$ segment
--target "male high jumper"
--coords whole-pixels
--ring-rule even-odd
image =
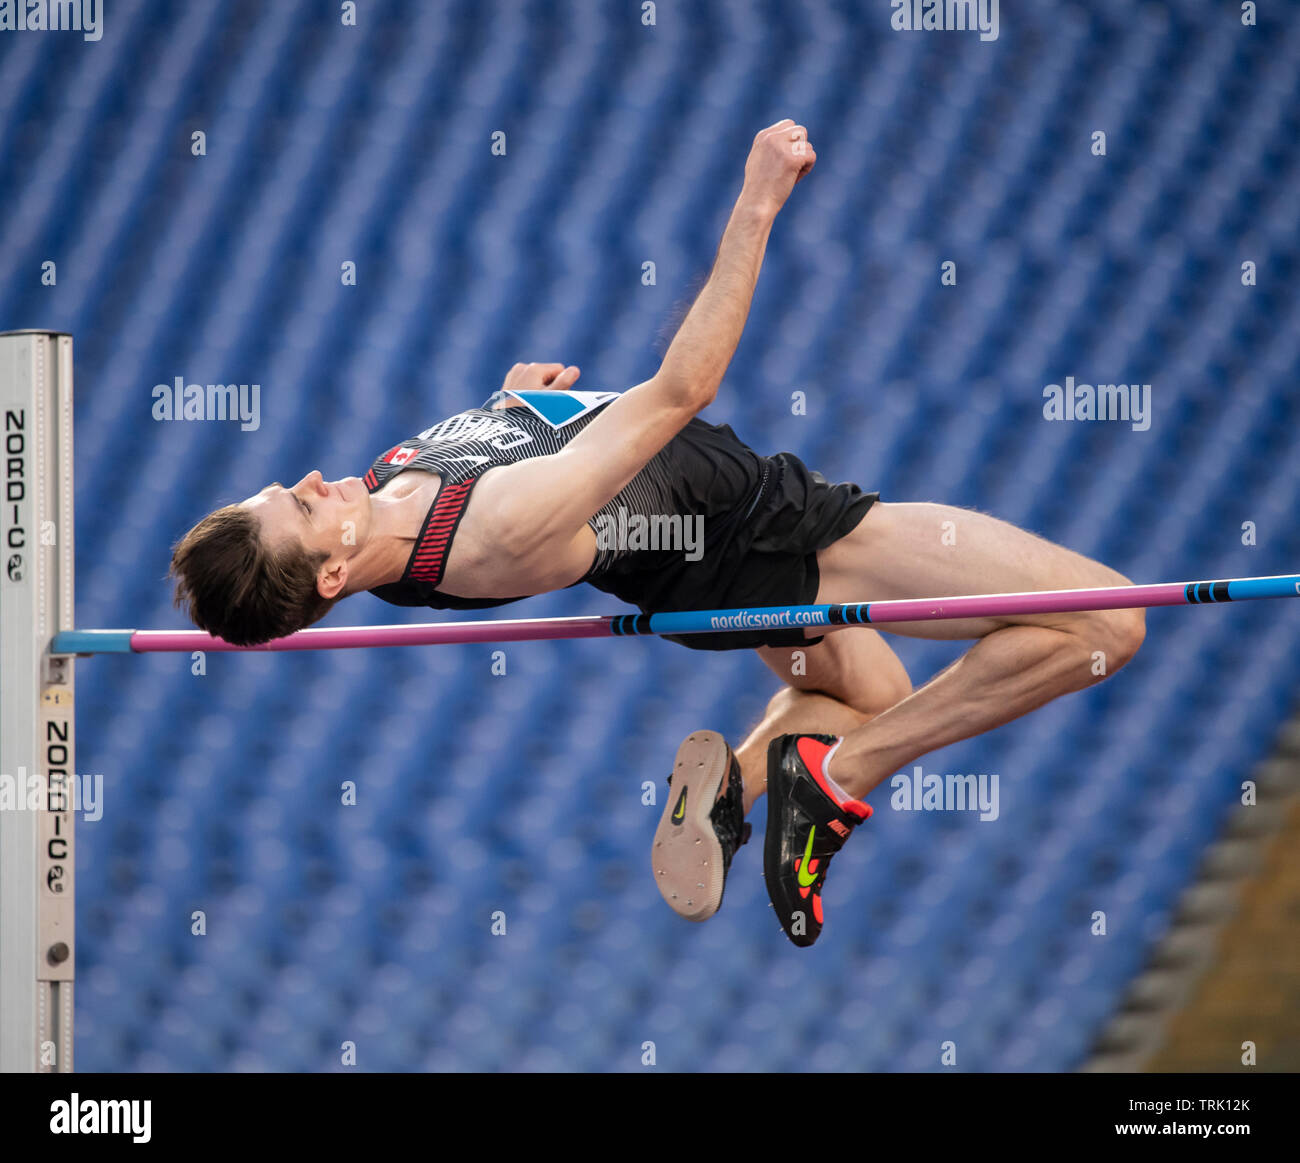
[[[711,273],[652,378],[621,393],[571,391],[580,371],[557,364],[516,364],[491,399],[405,440],[376,459],[364,477],[328,482],[315,470],[288,489],[277,483],[205,517],[177,544],[172,563],[178,594],[198,626],[235,644],[253,646],[317,622],[340,598],[366,590],[395,605],[458,609],[494,606],[585,582],[650,612],[826,603],[1124,585],[1128,580],[1107,567],[982,513],[931,503],[884,503],[852,484],[831,484],[788,452],[761,457],[723,427],[696,418],[714,399],[744,328],[772,224],[796,184],[817,161],[805,128],[787,119],[758,132]],[[765,790],[769,797],[763,867],[769,894],[786,933],[796,945],[812,945],[823,925],[822,895],[830,859],[872,811],[863,799],[878,783],[930,751],[982,733],[1099,680],[1093,658],[1103,651],[1108,675],[1130,660],[1145,636],[1141,609],[892,624],[887,633],[975,642],[967,652],[915,692],[900,661],[875,630],[857,626],[810,638],[802,629],[679,636],[680,644],[703,650],[752,648],[783,681],[761,721],[735,752],[715,731],[697,731],[682,744],[651,851],[660,893],[680,915],[700,922],[717,912],[733,856],[750,832],[744,818]],[[597,534],[630,517],[703,519],[703,553],[624,548]]]

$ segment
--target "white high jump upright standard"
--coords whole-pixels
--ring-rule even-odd
[[[47,650],[53,633],[74,627],[72,338],[65,334],[42,331],[0,332],[0,430],[4,443],[3,502],[0,506],[0,972],[0,1070],[7,1072],[65,1072],[73,1069],[73,1001],[75,950],[73,659],[52,657]]]

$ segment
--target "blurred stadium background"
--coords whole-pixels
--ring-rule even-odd
[[[1259,27],[1243,27],[1236,3],[1003,5],[1000,35],[892,32],[887,2],[659,2],[650,26],[637,2],[366,2],[346,28],[338,4],[109,2],[99,43],[71,34],[0,34],[0,326],[63,329],[76,335],[79,626],[183,626],[164,579],[171,543],[207,510],[318,466],[330,478],[357,473],[402,437],[488,396],[516,359],[579,363],[584,388],[623,389],[653,373],[672,324],[708,270],[754,131],[788,114],[807,124],[821,160],[778,221],[746,337],[708,419],[890,498],[977,506],[1111,564],[1141,582],[1293,572],[1298,568],[1300,27],[1293,6],[1262,4]],[[266,658],[210,655],[202,677],[184,656],[101,657],[78,665],[79,771],[104,773],[105,816],[79,828],[78,1068],[93,1070],[337,1070],[347,1040],[362,1070],[640,1070],[646,1041],[662,1070],[939,1070],[940,1043],[955,1042],[958,1070],[1062,1071],[1109,1064],[1234,1069],[1252,1037],[1264,1068],[1299,1067],[1296,847],[1266,838],[1283,818],[1300,656],[1300,607],[1262,604],[1151,613],[1146,648],[1120,677],[989,735],[927,757],[925,771],[1000,773],[1001,817],[889,811],[882,787],[872,823],[839,859],[827,893],[828,929],[813,952],[789,947],[767,907],[759,842],[741,850],[718,918],[695,928],[665,908],[646,869],[658,808],[642,805],[642,781],[663,785],[679,737],[700,726],[743,733],[775,688],[759,661],[645,641],[509,645],[497,676],[490,646]],[[151,391],[176,379],[261,384],[261,426],[153,421]],[[1042,390],[1065,380],[1152,384],[1151,426],[1045,422]],[[576,589],[514,607],[535,616],[617,612],[608,596]],[[361,596],[327,622],[428,620]],[[898,648],[918,684],[956,651],[902,641]],[[1243,780],[1260,777],[1260,809],[1239,809]]]

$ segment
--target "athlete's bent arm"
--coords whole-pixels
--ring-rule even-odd
[[[758,133],[747,162],[743,187],[727,224],[710,277],[692,307],[653,378],[625,392],[559,453],[526,461],[487,473],[479,487],[481,505],[491,506],[494,543],[520,560],[553,550],[558,539],[578,537],[588,520],[620,491],[698,412],[712,402],[738,343],[746,321],[773,222],[795,184],[817,160],[804,129],[788,119]]]

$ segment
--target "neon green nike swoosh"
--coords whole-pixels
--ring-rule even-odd
[[[810,830],[803,859],[797,871],[797,882],[800,887],[809,887],[814,884],[817,879],[817,874],[808,874],[807,870],[811,860],[813,844],[815,835],[815,824]]]
[[[682,792],[677,809],[672,818],[680,820],[684,817],[684,811],[686,799],[686,791]]]

